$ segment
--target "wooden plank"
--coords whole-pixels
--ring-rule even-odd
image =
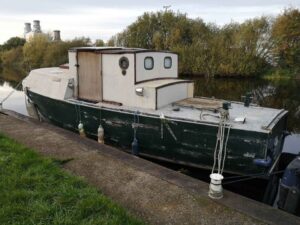
[[[174,105],[180,106],[183,107],[193,108],[209,110],[217,110],[221,108],[222,106],[222,101],[213,99],[194,98],[193,98],[186,98],[188,99],[181,100],[174,103]]]
[[[79,75],[79,98],[91,101],[102,101],[102,88],[101,67],[101,55],[90,52],[78,52]]]

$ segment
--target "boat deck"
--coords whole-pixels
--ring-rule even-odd
[[[204,123],[214,125],[218,125],[220,120],[220,115],[219,110],[222,105],[223,100],[207,98],[193,98],[174,103],[157,110],[147,109],[135,107],[122,106],[101,102],[95,104],[73,99],[67,100],[78,104],[91,106],[97,108],[105,107],[107,109],[114,110],[120,110],[131,113],[137,112],[150,116],[158,117],[163,114],[166,118],[171,118],[174,120],[185,120],[196,123]],[[229,120],[227,121],[233,129],[247,130],[259,132],[268,133],[280,118],[287,114],[287,111],[281,109],[277,109],[262,107],[255,105],[251,105],[246,108],[242,102],[231,102],[231,105],[229,109]],[[245,123],[236,121],[245,117]]]

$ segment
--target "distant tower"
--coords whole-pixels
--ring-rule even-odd
[[[30,31],[31,33],[31,23],[25,23],[24,32],[24,38],[26,38],[26,33],[27,35]]]
[[[33,23],[33,32],[36,33],[41,33],[42,31],[41,32],[40,21],[38,20],[34,20]]]
[[[53,33],[53,41],[61,41],[60,32],[59,30],[54,30]]]

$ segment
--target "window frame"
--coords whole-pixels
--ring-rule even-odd
[[[147,70],[153,70],[154,66],[154,58],[151,56],[146,56],[144,59],[144,69]],[[147,59],[151,59],[152,61],[152,67],[151,68],[147,68],[146,65],[146,61]]]
[[[123,70],[127,70],[129,67],[129,59],[127,57],[123,56],[119,59],[119,67]],[[121,62],[125,61],[127,65],[123,66],[123,63]]]
[[[173,65],[172,61],[172,57],[171,56],[167,56],[165,57],[164,58],[164,68],[167,69],[171,69],[172,67],[172,63]],[[166,59],[170,59],[170,63],[171,61],[170,66],[171,67],[166,67],[165,61],[166,63]]]

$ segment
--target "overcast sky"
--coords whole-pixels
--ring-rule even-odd
[[[206,22],[213,22],[222,25],[231,21],[243,22],[246,19],[264,15],[276,15],[283,11],[284,8],[293,7],[300,8],[300,0],[199,0],[171,0],[167,1],[149,0],[65,0],[58,1],[56,0],[28,0],[24,1],[16,0],[0,0],[0,45],[12,36],[22,36],[25,22],[31,22],[40,19],[42,30],[46,32],[57,29],[61,30],[62,39],[69,39],[82,36],[89,37],[93,40],[98,39],[102,39],[106,40],[113,35],[121,31],[128,25],[135,21],[137,17],[147,11],[152,11],[163,10],[163,6],[170,5],[172,10],[187,13],[188,17],[193,18],[200,17]]]

